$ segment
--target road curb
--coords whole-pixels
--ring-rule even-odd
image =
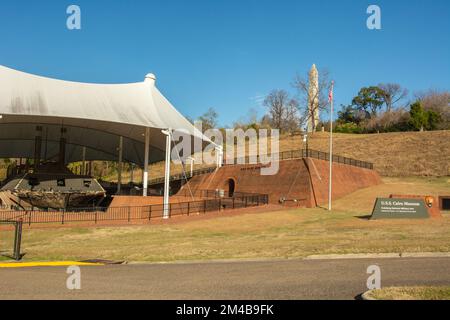
[[[0,263],[0,268],[19,268],[42,267],[52,267],[73,266],[96,266],[105,265],[101,263],[92,263],[76,261],[48,261],[46,262],[18,262]]]
[[[123,265],[124,264],[133,265],[155,265],[166,264],[171,265],[196,264],[205,264],[226,263],[230,263],[253,262],[270,262],[281,261],[279,262],[287,261],[302,260],[305,258],[299,257],[294,257],[292,258],[254,258],[232,259],[222,259],[200,260],[186,260],[164,261],[124,261]]]
[[[362,259],[385,258],[435,258],[450,257],[450,252],[423,252],[411,253],[405,252],[403,253],[371,253],[349,254],[339,254],[317,255],[310,255],[303,259],[308,260],[325,260],[358,259]]]
[[[265,258],[253,258],[231,259],[222,259],[200,260],[186,260],[164,261],[123,261],[122,264],[137,265],[156,265],[165,264],[169,265],[196,264],[225,263],[261,262],[273,262],[277,261],[282,262],[300,260],[333,260],[356,259],[373,259],[380,258],[378,259],[391,258],[443,258],[450,257],[450,252],[439,252],[435,253],[431,252],[423,252],[421,253],[373,253],[351,254],[341,254],[319,255],[312,255],[305,257]]]

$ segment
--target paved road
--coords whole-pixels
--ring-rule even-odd
[[[403,285],[450,285],[450,258],[393,258],[387,259],[321,260],[294,260],[247,262],[228,262],[173,264],[153,264],[117,265],[81,267],[81,290],[67,290],[66,285],[67,276],[65,267],[44,267],[13,269],[0,269],[0,299],[353,299],[365,290],[367,278],[366,270],[369,265],[376,264],[381,268],[382,286]]]

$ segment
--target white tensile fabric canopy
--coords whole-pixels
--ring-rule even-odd
[[[183,130],[197,139],[203,139],[203,135],[171,105],[155,86],[155,76],[148,74],[143,82],[127,84],[94,84],[73,82],[53,79],[29,74],[0,66],[0,158],[25,157],[32,158],[34,154],[34,144],[38,126],[42,140],[41,159],[49,159],[58,153],[62,127],[66,141],[66,162],[81,161],[83,147],[87,148],[85,160],[117,160],[119,137],[123,136],[123,160],[142,165],[144,160],[145,129],[150,128],[149,163],[164,160],[166,136],[161,133],[161,129]]]

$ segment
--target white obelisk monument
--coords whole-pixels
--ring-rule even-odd
[[[315,64],[313,64],[309,73],[309,79],[308,102],[308,108],[309,112],[308,117],[307,128],[308,132],[315,132],[317,128],[319,121],[319,77],[317,69]]]

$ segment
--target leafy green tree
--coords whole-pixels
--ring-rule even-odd
[[[428,110],[427,113],[428,120],[427,123],[427,130],[437,130],[442,119],[441,118],[440,114],[432,110]]]
[[[336,125],[335,132],[342,133],[362,133],[363,131],[363,129],[355,123],[351,122],[346,122],[348,123],[344,123],[338,124]]]
[[[354,114],[354,109],[352,105],[341,105],[341,111],[338,111],[338,117],[337,122],[344,124],[344,123],[348,123],[355,122],[356,118]]]
[[[341,124],[348,123],[354,123],[358,125],[360,125],[365,119],[370,117],[370,114],[367,112],[356,108],[352,105],[341,105],[341,111],[338,111],[338,117],[337,122]]]
[[[410,109],[410,125],[411,125],[413,129],[422,131],[427,127],[429,118],[428,120],[429,115],[427,111],[425,111],[420,101],[416,101],[415,103],[411,104]]]
[[[384,103],[384,99],[383,98],[385,95],[384,91],[380,88],[376,86],[372,86],[366,87],[361,88],[357,96],[352,99],[352,104],[356,109],[370,114],[370,118],[376,116],[378,111]]]

